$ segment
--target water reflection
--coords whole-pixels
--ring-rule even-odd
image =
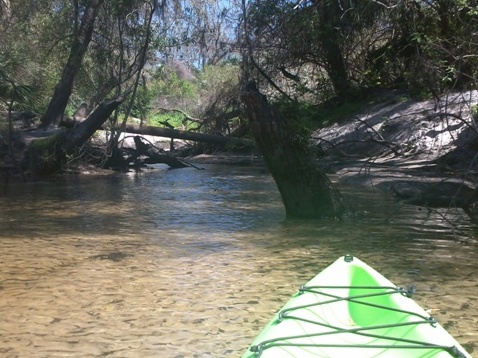
[[[7,357],[102,357],[214,357],[239,356],[273,313],[299,286],[344,252],[352,253],[375,267],[397,284],[415,283],[418,289],[416,300],[430,310],[465,347],[472,351],[478,339],[478,288],[475,258],[478,251],[475,228],[457,211],[431,211],[405,206],[380,193],[342,188],[361,215],[357,219],[344,222],[284,221],[284,211],[274,184],[267,173],[262,169],[207,166],[205,170],[185,169],[172,171],[162,170],[140,174],[93,178],[75,177],[61,178],[54,182],[31,183],[4,188],[0,200],[0,249],[2,253],[0,280],[0,353]]]
[[[9,204],[2,211],[2,223],[10,223],[12,229],[21,230],[16,234],[24,234],[43,229],[45,234],[52,233],[59,229],[63,234],[66,226],[68,232],[103,234],[126,234],[163,228],[200,231],[221,230],[233,231],[250,227],[256,227],[280,220],[283,210],[277,200],[277,195],[271,194],[272,185],[268,177],[264,176],[251,180],[252,173],[218,172],[214,167],[208,170],[185,169],[181,171],[162,171],[136,175],[124,176],[101,177],[92,179],[72,177],[53,183],[30,183],[24,186],[19,185],[4,192],[3,199]]]

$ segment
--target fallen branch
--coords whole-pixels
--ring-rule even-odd
[[[126,125],[125,132],[163,137],[203,142],[218,144],[235,143],[245,145],[252,145],[253,141],[246,139],[214,135],[180,130],[167,128],[147,126],[130,125]]]
[[[368,130],[367,133],[370,137],[370,141],[384,146],[390,149],[395,155],[399,156],[403,156],[403,152],[402,154],[401,151],[396,149],[396,148],[400,148],[400,145],[396,143],[391,142],[384,139],[382,135],[379,133],[369,124],[366,121],[359,118],[355,119],[364,125],[372,131],[378,138],[378,139],[374,138],[371,133]]]
[[[143,160],[144,163],[149,164],[154,164],[161,163],[166,164],[172,168],[181,168],[188,167],[189,165],[171,155],[165,153],[151,144],[142,142],[143,138],[139,136],[135,136],[134,140],[136,147],[136,153],[132,157],[128,159],[130,161],[135,160],[141,156],[147,156],[148,158]]]

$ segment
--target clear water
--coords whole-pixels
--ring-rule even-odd
[[[351,221],[286,221],[280,197],[270,176],[264,169],[209,165],[204,169],[158,170],[140,174],[97,177],[71,177],[50,181],[11,185],[0,188],[0,357],[239,357],[272,315],[300,286],[342,254],[351,253],[374,267],[399,286],[413,283],[417,286],[416,301],[425,308],[469,351],[478,350],[478,262],[478,230],[457,210],[430,211],[400,204],[386,194],[357,188],[340,188],[360,215]]]

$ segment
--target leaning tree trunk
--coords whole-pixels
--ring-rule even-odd
[[[56,125],[61,121],[72,91],[76,77],[81,67],[82,61],[92,37],[96,19],[100,8],[104,0],[90,0],[83,14],[81,24],[77,33],[75,33],[68,60],[63,70],[62,75],[56,87],[47,109],[41,120],[41,125],[44,126]]]
[[[243,93],[243,100],[246,106],[248,117],[256,142],[275,181],[282,198],[288,218],[312,218],[339,217],[344,214],[344,207],[339,194],[333,187],[329,179],[318,167],[306,139],[296,134],[288,128],[287,121],[274,107],[268,104],[264,96],[256,90],[250,90]]]
[[[89,115],[87,119],[76,126],[59,132],[49,137],[35,140],[30,143],[24,162],[27,170],[29,170],[34,174],[46,175],[54,173],[62,169],[69,157],[76,149],[80,147],[103,125],[113,112],[124,100],[128,94],[126,94],[102,103]]]

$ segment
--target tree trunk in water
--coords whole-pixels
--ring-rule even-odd
[[[75,35],[67,62],[64,67],[62,75],[56,87],[47,109],[41,120],[41,126],[45,126],[57,125],[62,118],[71,94],[76,76],[81,66],[82,61],[91,39],[99,9],[104,0],[90,0],[84,12],[79,30]]]
[[[254,90],[243,92],[243,100],[246,106],[249,121],[257,144],[262,152],[265,161],[275,181],[282,198],[288,218],[310,218],[339,217],[344,214],[345,208],[338,192],[333,188],[329,179],[318,167],[311,149],[308,144],[306,139],[298,136],[287,128],[287,120],[273,107],[267,103],[265,96]]]
[[[31,171],[35,174],[48,175],[56,172],[60,170],[68,159],[68,155],[72,154],[75,150],[85,143],[106,121],[113,112],[124,100],[127,95],[127,93],[112,100],[103,102],[91,113],[87,119],[76,126],[72,128],[58,132],[50,137],[35,140],[31,142],[25,162]]]

